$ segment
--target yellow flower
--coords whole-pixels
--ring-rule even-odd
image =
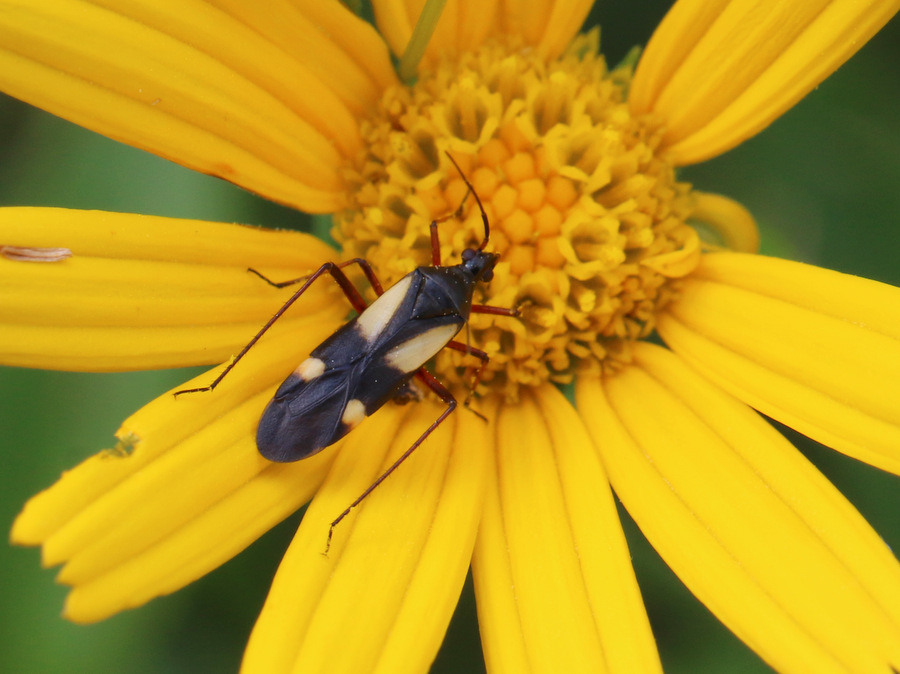
[[[611,486],[661,557],[717,617],[778,671],[885,671],[900,667],[900,565],[876,534],[836,489],[752,408],[857,459],[900,474],[900,289],[810,266],[756,255],[755,223],[737,203],[678,183],[675,168],[719,155],[764,128],[848,58],[898,10],[898,1],[789,2],[681,0],[661,24],[636,67],[606,68],[593,31],[576,37],[589,3],[448,3],[411,85],[400,82],[390,62],[409,44],[418,13],[397,2],[373,2],[379,33],[335,2],[267,3],[14,2],[0,1],[0,83],[5,91],[92,129],[308,212],[333,213],[343,257],[365,256],[388,284],[429,259],[428,222],[455,209],[467,191],[443,153],[453,153],[486,206],[501,263],[479,302],[522,308],[522,318],[475,316],[470,341],[493,357],[475,406],[487,419],[459,412],[340,525],[328,556],[321,555],[329,525],[442,411],[436,402],[386,407],[332,448],[297,464],[269,464],[254,448],[254,428],[276,385],[346,317],[346,305],[328,283],[319,283],[255,346],[214,393],[156,399],[123,423],[117,447],[87,460],[29,502],[12,529],[15,543],[42,545],[45,565],[64,564],[59,580],[73,587],[64,612],[76,622],[92,622],[180,588],[223,563],[315,496],[281,565],[245,653],[245,671],[424,671],[434,658],[471,564],[486,664],[493,671],[658,671],[659,661],[610,491]],[[205,222],[59,209],[10,208],[0,211],[0,284],[0,353],[5,364],[71,370],[121,370],[221,363],[239,350],[291,292],[274,290],[245,269],[283,280],[308,273],[336,253],[313,236]],[[480,235],[480,217],[469,202],[465,216],[442,227],[442,259],[452,261]],[[461,391],[470,370],[463,354],[441,353],[435,373]],[[71,250],[45,263],[26,259],[53,249]],[[719,243],[701,242],[692,223],[718,234]],[[177,388],[206,385],[223,365]],[[574,382],[575,406],[553,385]],[[646,341],[656,331],[668,348]]]

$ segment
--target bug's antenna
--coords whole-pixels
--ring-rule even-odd
[[[466,185],[469,191],[475,199],[479,208],[484,226],[485,235],[477,250],[482,251],[486,246],[490,237],[490,232],[489,221],[485,210],[481,200],[474,188],[458,164],[449,152],[445,150],[445,153],[458,172],[460,176]]]

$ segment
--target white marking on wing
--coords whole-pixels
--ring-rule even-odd
[[[407,275],[386,291],[362,312],[356,320],[356,324],[363,338],[368,342],[372,342],[385,328],[406,295],[411,283],[411,275]]]
[[[325,363],[321,359],[310,357],[303,361],[296,369],[294,373],[303,381],[311,381],[325,372]]]
[[[461,328],[461,324],[450,324],[433,328],[393,348],[384,358],[387,365],[403,373],[409,373],[418,369],[444,347],[456,334]]]
[[[365,408],[363,403],[357,399],[351,399],[347,404],[344,410],[341,421],[344,424],[352,429],[360,423],[365,417]]]

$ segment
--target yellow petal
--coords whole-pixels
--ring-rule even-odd
[[[399,57],[404,51],[412,35],[415,24],[425,0],[421,0],[413,7],[408,8],[404,0],[372,0],[372,6],[379,31],[394,54]]]
[[[732,199],[721,195],[692,190],[693,204],[690,220],[693,227],[697,228],[705,244],[714,251],[724,249],[736,252],[754,253],[758,252],[760,241],[759,232],[753,217],[743,205]]]
[[[820,442],[885,470],[900,474],[900,365],[900,288],[791,261],[748,255],[720,253],[705,256],[694,278],[685,280],[681,297],[657,323],[658,330],[669,346],[715,383],[753,407]]]
[[[255,427],[274,389],[304,355],[334,327],[311,320],[299,334],[283,331],[258,344],[213,392],[173,396],[170,392],[153,401],[124,422],[117,434],[122,443],[118,451],[103,451],[67,473],[54,486],[32,498],[15,522],[11,538],[18,544],[42,544],[45,566],[65,562],[59,580],[74,587],[66,604],[66,616],[77,622],[92,622],[176,590],[222,564],[305,502],[319,485],[334,455],[329,451],[297,464],[277,465],[262,459],[255,447]],[[207,385],[222,367],[188,382],[186,387]]]
[[[369,23],[359,19],[348,10],[344,3],[331,0],[268,0],[264,3],[249,3],[242,0],[216,0],[215,6],[253,29],[300,64],[333,92],[357,119],[367,116],[369,107],[377,102],[386,88],[398,83],[386,44]],[[303,104],[314,109],[320,102],[311,96]],[[291,85],[291,93],[304,93],[296,90],[298,82]]]
[[[810,463],[758,415],[699,376],[668,351],[646,343],[635,346],[636,366],[605,380],[581,377],[576,388],[578,403],[609,473],[614,489],[652,544],[690,589],[723,622],[779,672],[885,672],[900,663],[900,564],[862,517]]]
[[[309,509],[281,565],[248,646],[242,672],[423,672],[429,667],[442,640],[465,579],[480,515],[490,450],[483,421],[465,411],[456,413],[434,432],[425,443],[336,528],[328,556],[323,555],[330,523],[435,420],[444,407],[431,401],[404,407],[389,404],[349,435],[332,470]]]
[[[445,5],[427,47],[425,61],[431,61],[445,53],[455,54],[476,48],[482,43],[494,27],[495,21],[494,17],[499,0],[449,0]],[[421,14],[426,0],[373,0],[373,8],[379,30],[396,56],[401,56],[409,43]]]
[[[390,78],[386,50],[376,48],[366,55],[371,65],[360,66],[358,46],[343,54],[347,38],[332,39],[317,19],[327,14],[333,31],[343,24],[366,45],[377,46],[377,38],[355,17],[336,3],[306,12],[286,4],[273,7],[241,3],[227,10],[196,0],[174,2],[96,3],[79,0],[58,0],[36,4],[19,0],[3,0],[0,6],[0,85],[7,93],[115,139],[151,151],[202,172],[217,175],[274,200],[317,212],[335,211],[342,203],[344,186],[338,171],[346,158],[356,155],[362,145],[356,119],[376,100],[382,84]]]
[[[583,24],[593,3],[585,0],[543,0],[524,3],[517,0],[504,0],[500,13],[500,20],[503,31],[514,36],[524,38],[526,44],[535,47],[540,54],[549,60],[558,56],[565,50]]]
[[[554,387],[546,386],[517,404],[501,406],[496,434],[496,457],[473,563],[480,627],[489,671],[505,672],[545,671],[624,672],[660,671],[660,666],[622,532],[604,473],[592,444],[573,408]]]
[[[864,45],[900,8],[899,0],[776,0],[679,0],[659,26],[642,57],[631,88],[630,105],[634,114],[656,113],[667,128],[663,142],[670,157],[679,165],[695,163],[722,153],[762,130],[808,93]]]
[[[209,222],[123,214],[56,209],[0,208],[0,230],[5,244],[32,247],[65,247],[73,252],[70,258],[52,263],[19,262],[0,257],[0,353],[4,364],[58,369],[101,371],[171,367],[222,362],[240,350],[296,288],[276,289],[246,270],[249,266],[282,281],[308,273],[335,255],[334,250],[310,235]],[[298,317],[319,314],[323,320],[334,320],[347,313],[348,305],[335,302],[327,279],[310,289],[283,322],[293,324]]]
[[[587,0],[568,0],[532,2],[502,2],[498,0],[448,0],[426,52],[426,62],[447,53],[456,54],[477,48],[488,38],[497,33],[506,33],[524,41],[526,46],[536,48],[547,60],[560,55],[570,43],[583,23],[593,3]],[[380,30],[396,55],[401,55],[409,42],[425,0],[373,0],[376,20]]]

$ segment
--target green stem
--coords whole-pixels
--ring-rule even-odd
[[[399,75],[402,81],[408,83],[415,79],[418,67],[442,13],[447,0],[427,0],[408,44],[399,62]]]

